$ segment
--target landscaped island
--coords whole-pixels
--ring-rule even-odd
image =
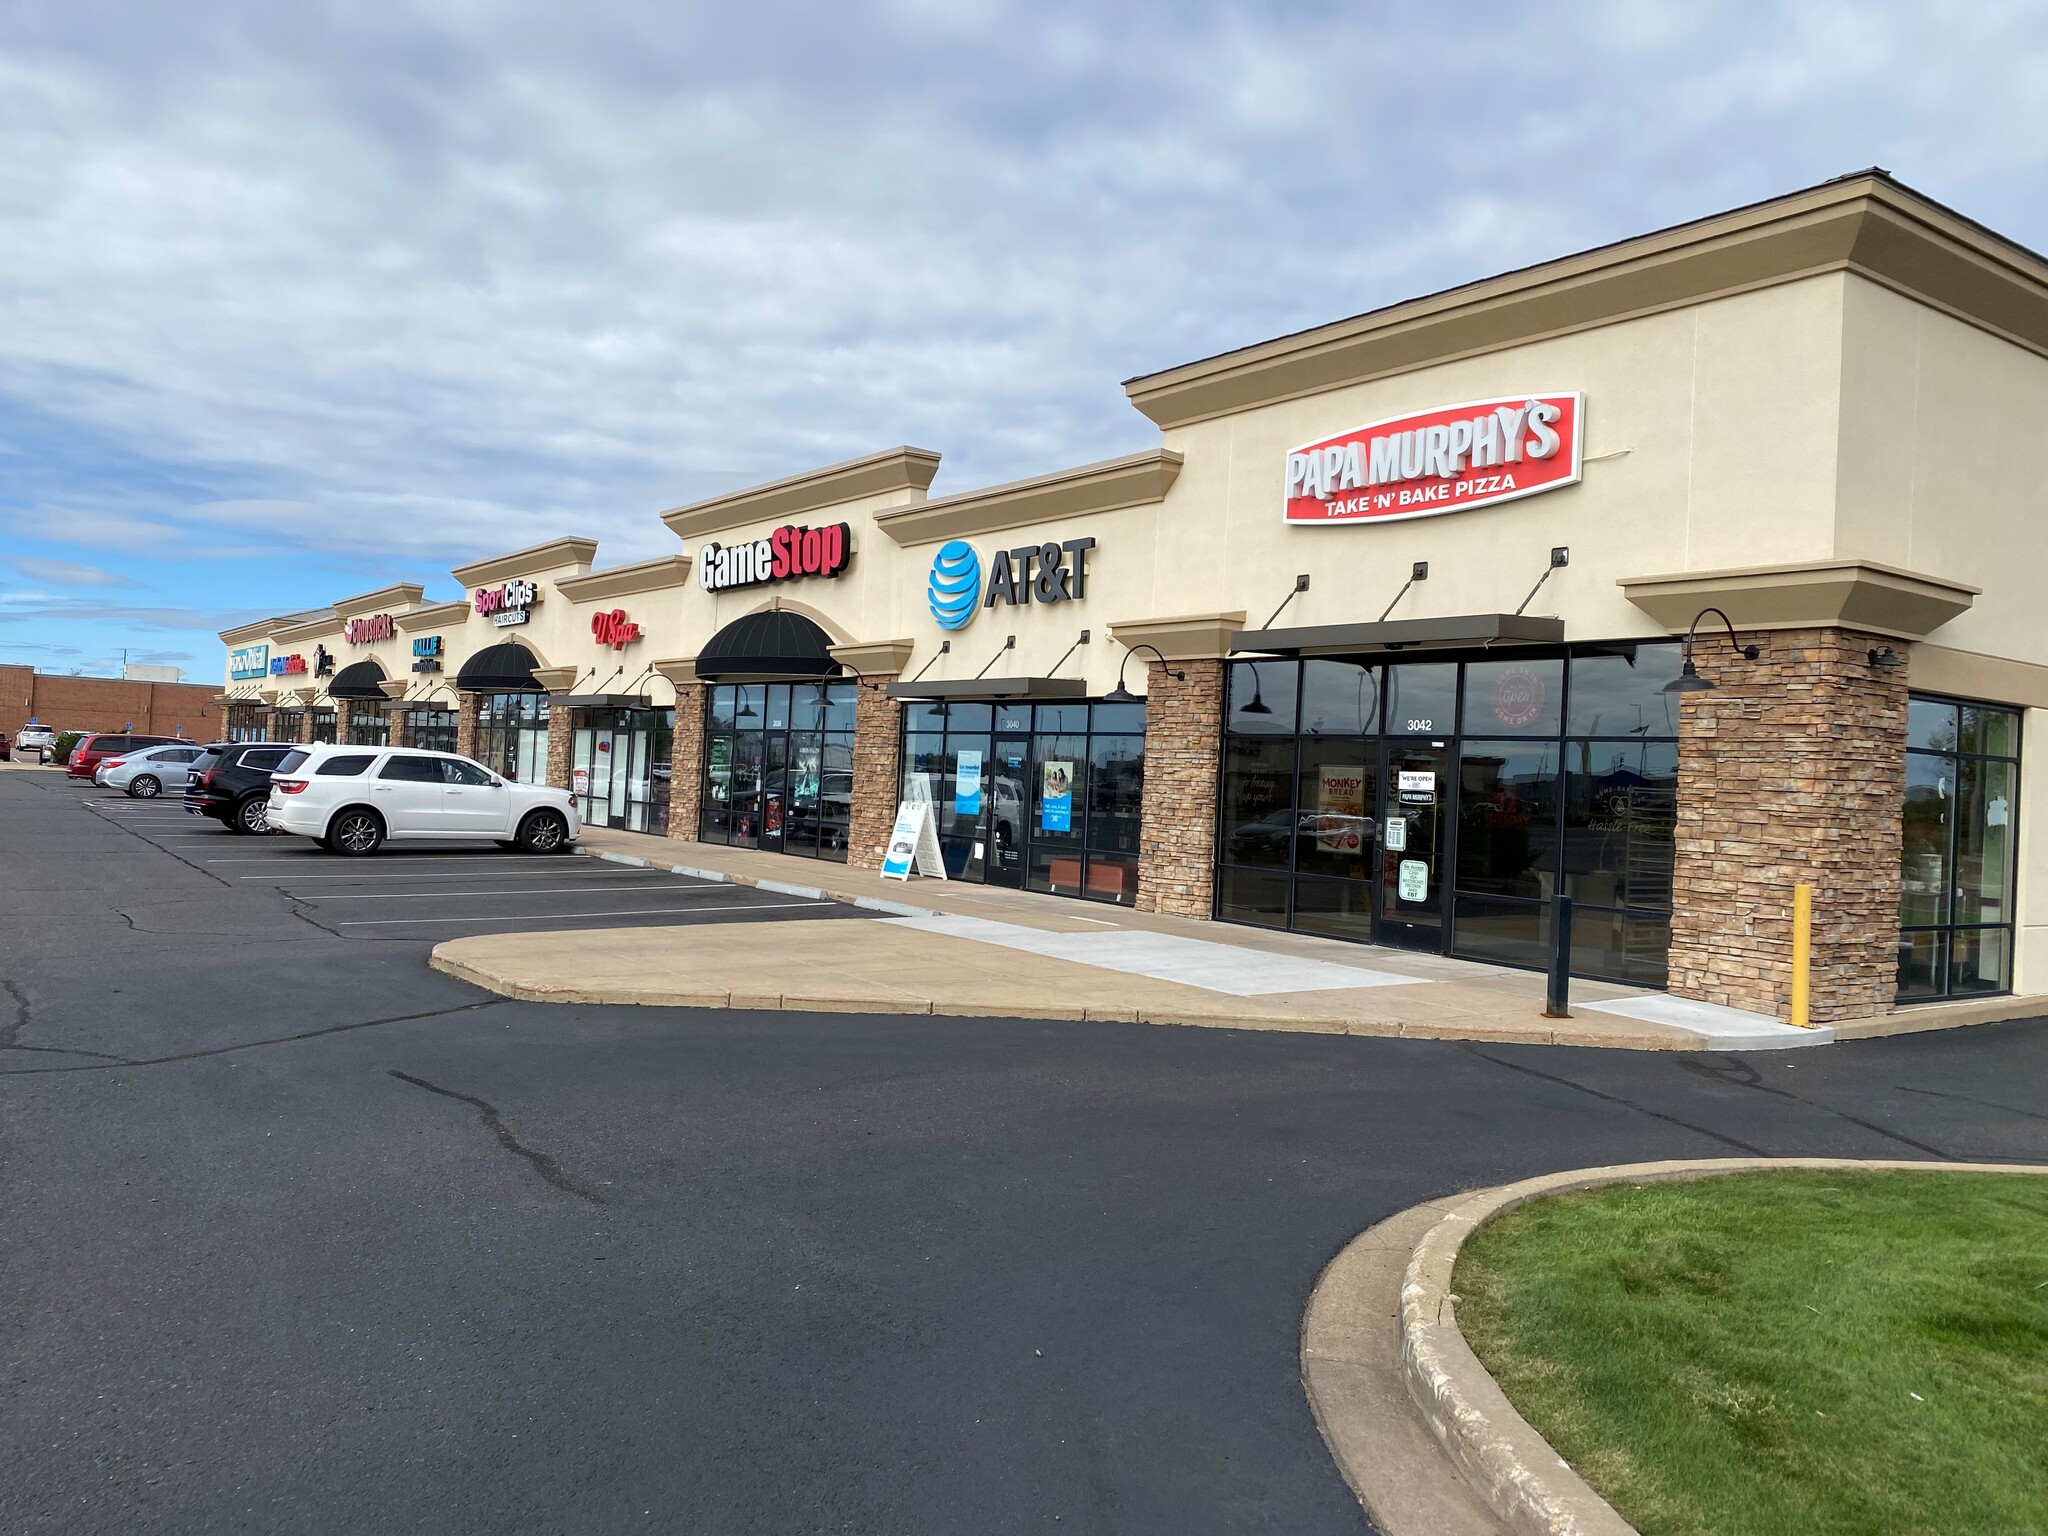
[[[1735,1536],[2048,1531],[2048,1178],[1979,1174],[1783,1171],[1644,1185],[1623,1184],[1533,1201],[1472,1235],[1455,1269],[1458,1326],[1520,1413],[1641,1532]]]

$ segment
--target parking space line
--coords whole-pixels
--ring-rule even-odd
[[[321,902],[347,900],[378,899],[510,898],[542,894],[575,893],[588,890],[627,889],[644,889],[646,882],[629,882],[614,886],[586,882],[578,885],[563,887],[467,891],[340,893],[319,896]],[[677,894],[710,894],[739,889],[725,886],[705,886],[701,887],[677,887]]]
[[[453,854],[414,856],[392,861],[408,865],[431,862],[471,862],[486,861],[496,864],[524,861],[562,862],[561,856],[547,854],[523,855],[489,852],[477,850],[466,854]],[[209,859],[206,863],[261,863],[282,865],[325,866],[332,856],[309,849],[305,853],[294,856],[240,856]]]
[[[639,915],[689,915],[690,908],[659,908],[622,911],[605,911],[481,916],[469,918],[436,917],[415,919],[353,920],[342,922],[336,926],[393,926],[443,923],[508,922],[548,921],[566,918],[606,918]],[[817,910],[821,904],[808,902],[762,904],[725,910],[747,913],[786,909]]]
[[[449,871],[442,873],[401,873],[387,874],[364,872],[293,876],[239,876],[234,878],[247,881],[282,879],[305,880],[337,880],[366,881],[378,879],[433,880],[450,880],[466,878],[464,871]],[[602,868],[592,871],[593,877],[618,877],[639,872],[644,877],[637,883],[646,883],[649,878],[675,880],[687,878],[673,875],[664,870],[649,870],[642,872],[612,868]]]

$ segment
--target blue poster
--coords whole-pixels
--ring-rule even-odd
[[[957,757],[954,809],[956,816],[978,816],[981,808],[982,792],[982,755],[979,751],[961,750]]]
[[[1041,801],[1040,830],[1047,832],[1070,832],[1071,826],[1073,765],[1070,761],[1053,760],[1043,763],[1043,787]]]

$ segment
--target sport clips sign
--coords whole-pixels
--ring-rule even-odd
[[[1431,516],[1495,504],[1577,483],[1581,477],[1583,397],[1575,392],[1468,402],[1374,422],[1291,450],[1286,457],[1285,518],[1289,523],[1384,522]]]

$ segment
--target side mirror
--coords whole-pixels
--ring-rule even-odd
[[[505,780],[493,774],[491,781],[492,787],[496,787],[501,788],[505,787]]]

